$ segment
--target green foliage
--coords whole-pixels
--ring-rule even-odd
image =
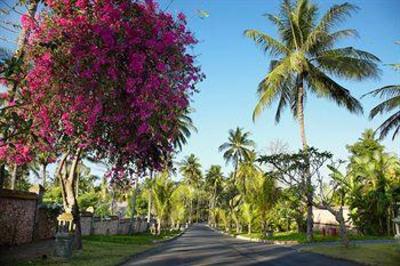
[[[348,179],[347,183],[350,194],[347,201],[351,208],[354,222],[362,232],[369,234],[392,234],[391,220],[394,215],[394,203],[400,200],[400,164],[399,160],[395,155],[389,154],[384,151],[384,146],[376,139],[372,130],[367,130],[357,142],[347,147],[350,153],[348,169]]]

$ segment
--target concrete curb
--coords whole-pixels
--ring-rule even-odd
[[[124,265],[131,260],[132,260],[138,257],[143,256],[147,254],[154,253],[161,249],[162,248],[167,244],[175,240],[184,234],[190,227],[190,226],[187,228],[186,228],[180,233],[175,236],[168,239],[156,241],[155,241],[152,243],[156,245],[155,246],[150,248],[134,254],[127,257],[122,261],[119,263],[115,265],[118,266]]]
[[[238,239],[253,242],[277,245],[294,248],[299,251],[303,250],[305,248],[309,248],[321,246],[334,246],[341,245],[341,241],[312,242],[314,243],[300,243],[296,241],[287,241],[267,240],[256,238],[252,238],[240,235],[236,235],[224,232],[212,227],[207,225],[210,229],[221,234]],[[383,239],[377,239],[375,240],[351,240],[349,244],[358,245],[363,245],[383,243],[395,243],[397,240]]]
[[[172,241],[184,234],[186,232],[187,228],[185,228],[185,229],[176,235],[170,238],[161,240],[154,240],[151,242],[157,244],[166,243]]]

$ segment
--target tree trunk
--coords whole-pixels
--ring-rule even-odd
[[[248,224],[248,234],[250,235],[252,232],[252,226],[250,221]]]
[[[5,164],[1,164],[0,167],[0,190],[2,190],[4,185],[5,175]]]
[[[17,174],[18,166],[15,164],[14,164],[12,169],[10,183],[10,188],[11,190],[15,190],[17,178]]]
[[[138,186],[137,185],[137,181],[136,181],[134,186],[132,198],[131,196],[131,221],[129,229],[129,234],[133,234],[134,232],[134,226],[136,210],[136,204],[137,190]]]
[[[162,224],[161,219],[157,219],[157,235],[160,235],[161,233],[161,222]]]
[[[152,201],[152,193],[149,193],[148,204],[147,222],[150,223],[151,217]],[[152,180],[153,176],[153,170],[151,170],[150,173],[150,181]]]
[[[65,162],[63,163],[64,173],[62,174],[61,183],[63,193],[63,199],[65,212],[72,214],[73,218],[73,223],[75,224],[75,228],[74,247],[79,250],[82,249],[81,231],[80,216],[79,208],[77,200],[76,188],[77,176],[77,167],[81,157],[81,152],[82,152],[81,148],[78,148],[75,154],[72,163],[68,173]]]
[[[190,209],[189,220],[189,224],[192,224],[192,220],[193,208],[193,199],[191,199],[190,204]]]
[[[47,186],[47,164],[42,164],[41,167],[41,174],[42,182],[42,186],[45,187]]]
[[[197,224],[199,222],[200,210],[199,211],[200,207],[200,198],[198,194],[197,198],[196,209],[196,220]]]
[[[18,36],[17,45],[17,46],[16,50],[14,54],[14,58],[19,58],[24,56],[24,50],[26,42],[27,42],[28,32],[25,28],[22,28]],[[40,0],[31,0],[28,5],[26,15],[30,16],[33,19],[37,10],[38,6]],[[8,91],[8,95],[10,96],[10,100],[14,100],[18,85],[16,83],[10,82],[7,89]],[[15,73],[18,74],[20,73]]]
[[[240,223],[236,218],[235,222],[236,226],[236,233],[238,233],[239,235],[240,231]]]
[[[303,77],[300,77],[300,82],[298,86],[297,103],[297,117],[299,125],[301,141],[302,143],[303,151],[307,153],[308,146],[305,132],[304,109],[304,90]],[[313,196],[313,190],[312,186],[310,170],[309,165],[307,165],[305,171],[306,190],[307,206],[307,240],[312,242],[313,238],[313,214],[312,210]]]
[[[347,233],[347,230],[344,217],[343,214],[343,207],[341,206],[339,210],[335,213],[334,214],[338,223],[339,223],[339,234],[342,241],[342,245],[347,248],[348,246],[349,248],[349,241]]]
[[[115,199],[114,194],[114,188],[112,188],[111,193],[112,191],[111,196],[112,194],[111,203],[111,214],[113,217],[114,213],[114,203]]]

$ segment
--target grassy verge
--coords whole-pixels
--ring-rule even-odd
[[[249,235],[247,234],[240,234],[247,237],[254,238],[269,240],[284,241],[296,241],[299,243],[306,243],[307,241],[306,234],[302,233],[292,232],[278,232],[273,234],[272,238],[263,237],[260,233],[253,233]],[[363,235],[349,234],[349,240],[366,240],[389,239],[393,239],[393,237],[385,236],[377,236]],[[323,235],[319,233],[314,233],[314,242],[340,241],[340,236],[333,236]]]
[[[83,236],[83,241],[84,249],[81,251],[73,251],[73,257],[67,261],[53,257],[49,257],[45,259],[41,258],[35,258],[31,260],[20,261],[10,260],[8,265],[16,265],[20,266],[25,265],[51,265],[80,266],[115,265],[122,262],[133,255],[151,248],[157,245],[157,241],[168,239],[178,234],[178,231],[166,232],[157,237],[147,233],[130,236],[124,235],[115,235],[111,236],[101,235]]]
[[[348,248],[337,246],[334,247],[330,246],[321,246],[303,249],[303,251],[316,253],[321,254],[332,257],[337,258],[349,260],[368,265],[378,265],[395,266],[399,265],[400,257],[400,245],[396,243],[389,244],[373,244],[355,245]]]

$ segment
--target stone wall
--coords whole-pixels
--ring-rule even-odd
[[[0,246],[18,245],[19,244],[28,243],[32,241],[34,226],[35,213],[37,205],[38,195],[34,193],[14,191],[3,189],[0,192]]]
[[[54,238],[57,230],[57,221],[56,217],[49,214],[46,207],[41,204],[42,196],[44,192],[43,187],[39,186],[35,186],[30,192],[24,192],[4,189],[0,190],[0,247],[5,246],[13,246],[28,243],[35,241]],[[148,229],[147,222],[139,218],[132,223],[130,219],[120,219],[117,217],[113,217],[106,219],[101,219],[97,217],[93,217],[91,213],[82,213],[81,220],[82,235],[107,235],[124,234],[144,232]]]
[[[117,216],[105,219],[102,219],[98,217],[92,217],[87,214],[86,215],[81,217],[81,221],[82,235],[88,235],[92,234],[97,235],[111,235],[122,234],[122,235],[131,233],[139,233],[147,231],[148,227],[147,222],[141,219],[135,219],[132,224],[131,219],[119,219]]]

